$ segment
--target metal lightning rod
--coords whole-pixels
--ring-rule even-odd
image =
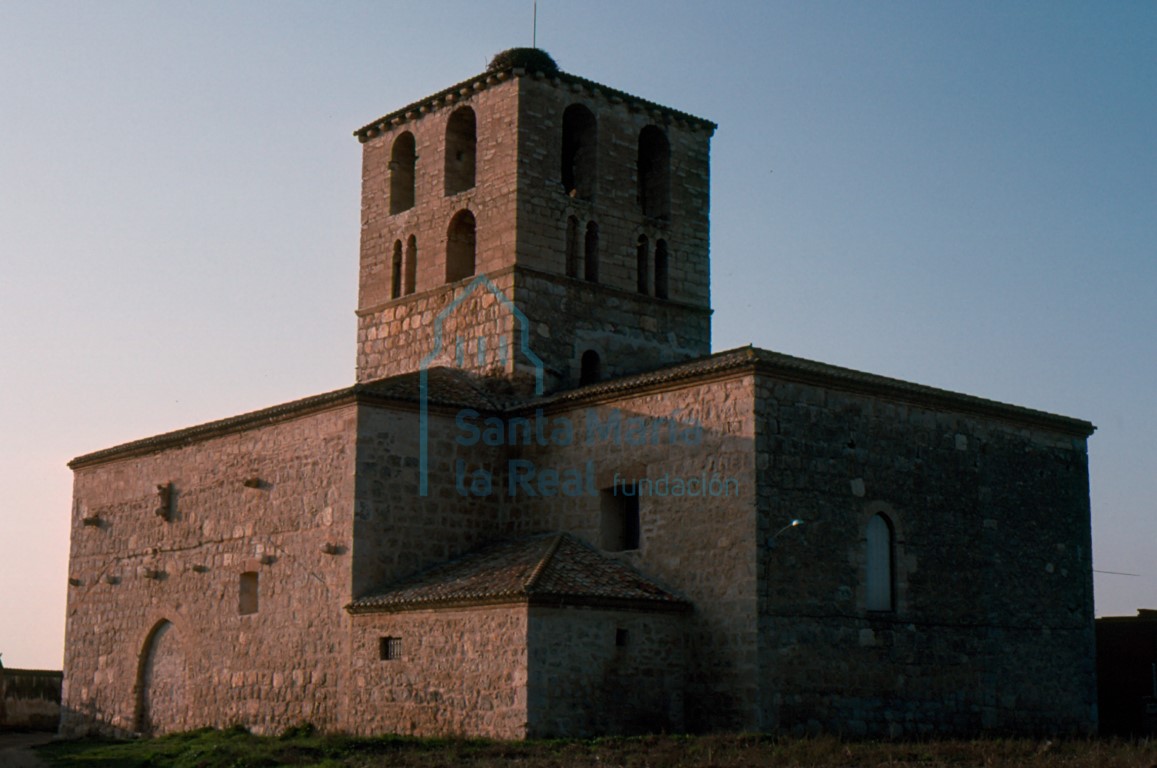
[[[534,0],[533,7],[533,20],[532,43],[532,48],[537,48],[536,38],[537,26],[537,0]]]

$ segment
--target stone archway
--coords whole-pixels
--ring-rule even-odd
[[[180,729],[185,725],[187,711],[186,696],[188,681],[185,653],[174,625],[169,620],[160,620],[147,637],[141,652],[137,686],[138,695],[137,730],[145,735],[156,735]]]

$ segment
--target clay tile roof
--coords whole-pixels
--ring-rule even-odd
[[[517,400],[508,382],[497,378],[493,379],[484,378],[461,369],[446,367],[432,367],[427,371],[426,382],[427,401],[432,405],[442,405],[458,407],[471,407],[482,411],[503,409]],[[421,396],[421,372],[413,372],[389,377],[354,386],[357,393],[388,400],[420,402]]]
[[[346,608],[353,613],[410,610],[426,608],[498,603],[525,602],[536,605],[590,605],[651,610],[686,611],[691,607],[687,601],[671,593],[625,564],[602,554],[572,535],[565,533],[552,533],[493,544],[395,583],[378,594],[357,599]]]

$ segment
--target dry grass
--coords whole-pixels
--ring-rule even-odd
[[[696,766],[735,768],[757,766],[833,768],[837,767],[900,766],[971,766],[999,768],[1018,766],[1070,766],[1074,768],[1157,768],[1157,742],[1001,739],[966,741],[888,742],[847,742],[831,737],[797,739],[754,735],[664,736],[586,740],[508,742],[387,737],[360,739],[335,735],[319,735],[304,727],[277,738],[252,736],[242,729],[196,731],[157,739],[122,742],[86,740],[54,743],[37,750],[49,764],[66,768],[143,768],[150,766],[181,768],[252,768],[268,766],[295,766],[375,768],[389,766],[428,768],[444,766],[546,768],[670,768]]]

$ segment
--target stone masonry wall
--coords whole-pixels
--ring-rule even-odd
[[[686,665],[683,615],[576,608],[554,608],[532,607],[530,611],[529,635],[529,736],[537,738],[578,737],[639,733],[676,733],[684,731],[684,692]]]
[[[504,528],[506,499],[500,494],[477,496],[458,491],[466,475],[484,467],[498,475],[503,467],[487,452],[457,443],[459,432],[454,422],[458,412],[432,408],[427,425],[429,466],[428,495],[420,495],[420,419],[418,410],[384,408],[363,406],[358,423],[358,471],[354,533],[354,598],[362,597],[401,578],[453,558],[500,536]]]
[[[344,729],[357,734],[393,733],[432,736],[463,735],[517,740],[527,736],[527,609],[524,604],[430,611],[360,614],[353,616],[349,708],[351,715]],[[398,658],[381,659],[382,638],[397,638]]]
[[[412,234],[417,242],[416,289],[418,293],[442,287],[446,282],[446,253],[449,225],[456,212],[469,209],[476,218],[476,273],[487,273],[511,266],[516,240],[516,216],[515,212],[518,102],[518,82],[512,79],[480,90],[454,94],[432,111],[417,113],[363,144],[361,265],[359,311],[367,312],[390,301],[393,244],[400,239],[404,247]],[[464,106],[473,110],[476,118],[476,152],[475,187],[450,195],[445,195],[444,174],[447,123],[454,112]],[[390,211],[391,152],[397,137],[409,131],[416,140],[415,196],[413,208],[391,215]]]
[[[60,711],[62,676],[61,671],[31,670],[0,667],[0,730],[57,730],[60,720]]]
[[[589,221],[598,224],[598,284],[633,293],[637,291],[636,253],[640,235],[647,236],[650,245],[649,262],[653,271],[655,243],[662,238],[669,247],[669,299],[694,307],[710,307],[709,244],[709,143],[712,130],[697,122],[685,121],[641,103],[630,103],[591,84],[559,82],[548,78],[522,77],[519,130],[518,264],[549,274],[565,274],[566,226],[570,215],[579,219],[580,243]],[[597,160],[590,197],[568,194],[560,178],[565,110],[574,104],[588,108],[597,121]],[[648,125],[662,130],[670,145],[670,214],[666,219],[645,216],[640,206],[637,166],[639,134]],[[646,293],[655,296],[653,272]]]
[[[972,734],[983,731],[1087,733],[1095,722],[1089,502],[1085,438],[998,418],[763,376],[757,382],[760,531],[765,538],[798,516],[806,525],[783,532],[763,554],[760,565],[760,678],[763,689],[761,728],[879,735]],[[866,578],[866,525],[877,512],[886,516],[893,526],[893,611],[867,611]]]
[[[425,291],[359,315],[358,343],[359,381],[421,370],[422,365],[462,368],[483,375],[515,377],[517,368],[525,375],[533,375],[533,370],[520,341],[521,319],[504,298],[512,300],[515,294],[512,270],[488,273],[486,283],[474,283],[468,280],[451,288]]]
[[[710,312],[622,290],[613,289],[560,275],[518,270],[514,296],[530,322],[532,350],[547,363],[547,392],[553,390],[552,381],[573,387],[580,383],[581,362],[584,351],[595,351],[600,357],[602,378],[623,376],[693,359],[708,353],[710,348]]]
[[[358,381],[413,371],[438,345],[433,323],[472,281],[446,282],[448,225],[457,212],[468,209],[476,218],[476,266],[531,322],[530,348],[545,362],[547,391],[578,383],[578,361],[585,350],[597,350],[610,373],[634,373],[706,354],[710,351],[709,220],[709,128],[700,120],[675,118],[663,110],[599,94],[598,89],[526,75],[491,76],[402,116],[363,143],[363,190],[358,352]],[[513,376],[532,372],[518,322],[492,297],[479,295],[453,308],[440,335],[443,356],[461,368]],[[562,113],[570,104],[589,107],[597,118],[597,177],[604,181],[590,200],[568,195],[561,182]],[[637,156],[639,131],[648,126],[662,130],[670,144],[670,215],[664,218],[645,217],[638,202]],[[446,127],[452,115],[467,105],[476,117],[477,159],[474,188],[446,196],[443,169],[447,150]],[[396,140],[409,132],[417,145],[415,202],[409,210],[390,214],[391,153]],[[567,221],[598,224],[598,281],[566,276]],[[391,298],[395,244],[405,249],[411,235],[417,240],[416,292]],[[662,239],[668,251],[667,296],[658,296],[655,248]],[[637,249],[640,235],[649,238],[648,265],[642,292],[639,288]]]
[[[62,731],[68,737],[90,732],[130,733],[151,725],[156,732],[240,723],[262,732],[305,720],[330,728],[338,727],[348,651],[348,616],[341,608],[349,600],[356,408],[350,404],[139,456],[75,466]],[[257,573],[256,611],[242,614],[242,573]],[[172,483],[172,497],[163,518],[157,485]]]
[[[567,530],[599,547],[604,540],[600,492],[625,481],[650,480],[651,494],[639,497],[640,548],[615,555],[691,601],[696,609],[687,622],[687,670],[686,727],[691,730],[754,729],[757,694],[755,487],[752,381],[748,374],[730,378],[696,382],[659,391],[552,407],[544,413],[546,436],[557,426],[574,425],[574,439],[563,445],[515,445],[512,458],[527,463],[506,479],[506,492],[514,488],[511,528],[518,531]],[[582,491],[571,494],[563,486],[544,484],[552,472],[581,478]],[[672,482],[683,481],[689,487],[680,495]],[[691,441],[696,423],[702,431]],[[618,433],[609,428],[618,420]]]

